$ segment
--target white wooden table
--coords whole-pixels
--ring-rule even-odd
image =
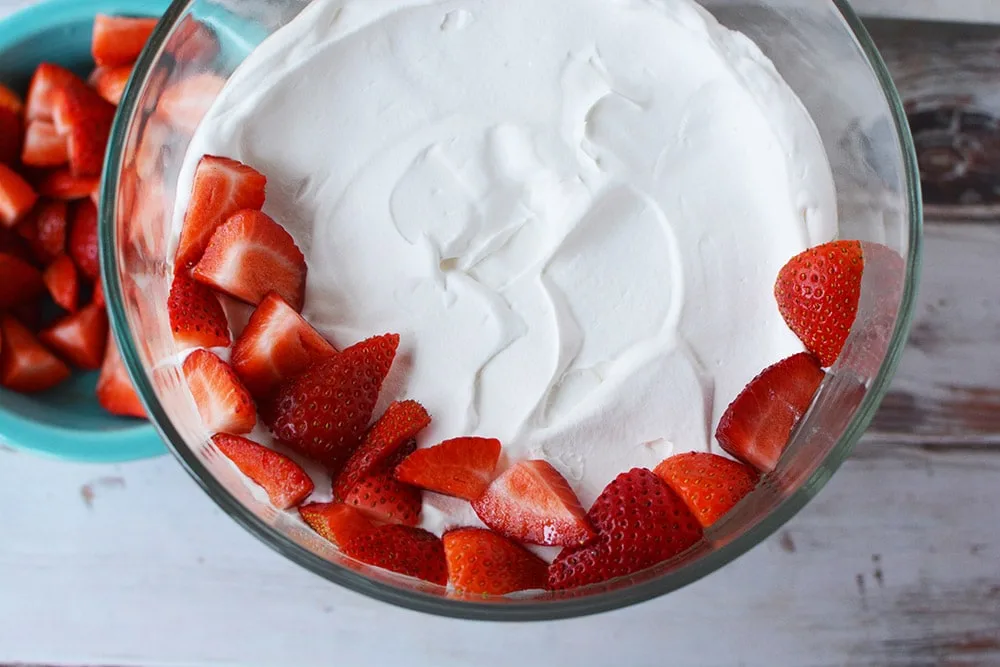
[[[445,620],[392,608],[338,588],[288,563],[227,519],[170,458],[117,466],[73,466],[0,450],[0,665],[90,666],[163,665],[394,665],[438,667],[483,665],[761,666],[962,667],[1000,665],[1000,330],[1000,223],[929,223],[926,276],[914,336],[893,391],[873,430],[817,500],[770,540],[725,569],[671,596],[612,614],[558,623],[502,625]],[[979,8],[1000,19],[997,1],[870,0],[869,9],[940,14],[947,7],[967,19]],[[0,0],[0,13],[25,1]]]

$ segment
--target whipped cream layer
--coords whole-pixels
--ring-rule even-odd
[[[525,458],[545,458],[566,475],[587,507],[614,476],[634,466],[652,467],[675,452],[713,449],[713,429],[726,406],[760,369],[803,348],[783,322],[772,297],[773,279],[790,256],[836,235],[836,201],[828,160],[811,118],[765,56],[750,40],[721,26],[710,14],[689,0],[317,0],[255,51],[233,76],[194,137],[181,175],[179,191],[188,193],[196,162],[204,153],[228,156],[248,163],[269,176],[266,211],[293,234],[309,261],[305,317],[340,347],[386,330],[401,333],[402,346],[382,399],[414,398],[426,406],[435,421],[420,437],[421,447],[464,434],[497,437],[504,443],[504,465]],[[433,530],[476,522],[467,504],[426,493],[424,525]]]

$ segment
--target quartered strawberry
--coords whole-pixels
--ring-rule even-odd
[[[754,489],[759,479],[757,471],[742,463],[715,454],[702,452],[691,452],[673,456],[663,461],[654,469],[654,473],[666,482],[681,498],[695,515],[703,527],[707,528],[731,510],[734,506]]]
[[[523,547],[490,531],[477,528],[463,528],[446,532],[442,538],[446,558],[449,580],[458,592],[470,595],[504,595],[519,591],[543,589],[547,588],[548,565]]]
[[[399,343],[398,334],[388,334],[363,341],[328,359],[315,364],[299,377],[285,384],[279,389],[270,412],[274,415],[272,430],[279,439],[293,449],[330,467],[333,474],[337,473],[359,444],[371,420],[382,384],[393,362]]]
[[[174,129],[189,134],[193,134],[224,86],[225,81],[219,76],[209,73],[202,73],[184,79],[165,88],[159,99],[156,114],[171,124]]]
[[[76,311],[79,303],[79,279],[76,267],[72,260],[66,255],[61,255],[48,266],[43,274],[43,281],[54,302],[63,309],[71,313]]]
[[[89,82],[103,99],[116,106],[120,103],[133,69],[131,64],[126,65],[101,67],[96,68],[89,78]]]
[[[82,274],[91,281],[96,280],[100,274],[100,267],[98,237],[98,212],[92,201],[86,199],[77,203],[74,208],[68,241],[68,252]]]
[[[788,325],[824,367],[832,366],[843,348],[857,314],[864,263],[861,243],[857,241],[835,241],[808,250],[790,260],[780,271],[775,287],[775,295],[780,312]]]
[[[348,505],[341,503],[333,502],[331,503],[312,503],[299,507],[300,516],[315,532],[336,545],[343,546],[355,538],[372,530],[376,525],[368,515]]]
[[[39,339],[63,358],[78,368],[86,370],[100,369],[104,360],[108,329],[108,319],[104,307],[89,305],[65,317],[39,334]]]
[[[96,393],[99,404],[108,412],[120,416],[126,416],[144,419],[147,414],[134,388],[122,360],[114,338],[109,331],[106,346],[105,356],[96,388]]]
[[[0,253],[0,310],[14,307],[32,300],[44,292],[45,288],[41,273],[33,266],[21,258],[5,253]]]
[[[58,385],[70,376],[70,368],[44,347],[26,327],[9,315],[0,315],[0,385],[22,393],[34,393],[44,391]]]
[[[343,496],[344,503],[356,508],[377,521],[413,526],[419,524],[422,505],[422,493],[419,489],[398,481],[393,477],[390,468],[386,467],[373,471],[364,477]]]
[[[93,58],[99,67],[131,65],[137,59],[159,20],[155,18],[136,18],[98,14],[94,21],[91,49]]]
[[[21,155],[22,163],[29,166],[42,167],[53,167],[66,164],[69,158],[67,138],[58,133],[53,123],[46,121],[36,120],[29,123],[25,135]]]
[[[296,463],[285,455],[243,437],[223,433],[213,436],[212,441],[219,450],[236,465],[241,472],[265,490],[271,502],[277,509],[284,510],[297,506],[305,500],[314,490],[314,484],[308,474]]]
[[[216,355],[206,350],[200,349],[190,354],[184,361],[183,371],[205,427],[213,433],[223,432],[238,435],[249,433],[256,424],[256,411],[251,397],[230,367]]]
[[[493,479],[495,469],[501,453],[500,440],[475,437],[462,437],[445,441],[433,447],[416,451],[395,468],[396,479],[427,490],[472,501],[483,495]]]
[[[369,430],[360,446],[352,455],[341,472],[334,481],[333,492],[335,498],[344,498],[364,478],[376,470],[385,466],[389,459],[430,424],[431,419],[425,408],[416,401],[409,400],[390,404],[384,413]]]
[[[0,84],[0,162],[12,166],[16,164],[21,153],[22,139],[24,124],[23,118],[24,106],[19,96],[4,85]]]
[[[218,297],[208,288],[196,282],[182,271],[175,274],[168,298],[167,309],[174,340],[182,349],[193,347],[224,347],[230,345],[231,337],[227,318]]]
[[[792,430],[807,410],[825,375],[816,358],[808,353],[800,353],[779,362],[766,369],[749,383],[729,406],[720,421],[716,434],[719,444],[730,454],[764,472],[772,472],[789,440]]]
[[[0,226],[0,254],[10,255],[22,260],[30,264],[36,263],[38,259],[36,254],[23,233],[20,224],[15,230]]]
[[[566,480],[551,464],[541,460],[521,461],[499,476],[478,499],[472,502],[472,507],[487,526],[502,535],[521,542],[551,546],[576,546],[591,541],[596,535],[578,499]]]
[[[286,230],[263,212],[255,210],[245,210],[234,215],[214,232],[204,254],[192,271],[192,276],[197,280],[229,295],[252,304],[259,304],[269,292],[277,292],[295,311],[300,311],[303,305],[307,269],[304,256]]]
[[[343,546],[344,553],[357,560],[370,565],[444,586],[447,582],[447,568],[443,544],[439,538],[425,530],[408,526],[390,524],[376,527],[353,538]]]
[[[241,210],[254,209],[258,210],[263,206],[265,199],[266,178],[255,170],[237,161],[215,156],[205,155],[199,162],[196,169],[190,200],[185,215],[175,261],[177,267],[192,267],[201,259],[216,229]]]
[[[300,315],[278,295],[272,292],[263,299],[234,345],[232,356],[232,366],[252,395],[260,400],[270,397],[280,384],[301,374],[312,364],[337,354],[336,349]],[[203,290],[209,288],[199,285]]]
[[[68,211],[66,202],[57,200],[42,200],[35,208],[17,227],[18,232],[28,243],[36,260],[43,265],[47,265],[65,253],[66,246]]]
[[[37,200],[38,195],[29,183],[5,164],[0,163],[0,226],[12,227],[20,220],[31,211]]]
[[[551,564],[549,571],[549,588],[566,589],[601,582],[635,573],[674,557],[696,544],[702,537],[702,526],[677,494],[650,470],[637,468],[620,475],[605,488],[588,513],[588,517],[599,532],[596,542],[581,547],[564,549]]]
[[[102,307],[106,305],[102,280],[97,280],[94,284],[91,299],[91,303],[102,306]]]
[[[57,91],[73,87],[86,87],[85,83],[71,71],[51,63],[42,63],[36,69],[31,81],[26,103],[26,119],[30,121],[37,120],[52,121],[54,116],[54,98]]]
[[[215,59],[221,49],[219,41],[214,32],[207,24],[196,18],[194,14],[187,14],[176,26],[165,48],[177,63],[190,64],[203,64],[208,63]]]
[[[38,193],[42,196],[53,199],[68,201],[89,198],[94,191],[99,188],[100,180],[99,176],[87,177],[74,176],[67,167],[48,172],[38,181],[37,186]]]
[[[100,175],[104,160],[105,151],[116,111],[116,107],[108,102],[87,86],[72,86],[57,90],[53,97],[53,123],[58,132],[66,137],[70,169],[73,175],[84,177],[96,177]]]

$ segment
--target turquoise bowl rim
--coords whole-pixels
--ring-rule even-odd
[[[0,444],[15,449],[62,460],[91,463],[111,463],[131,461],[165,455],[167,450],[152,425],[142,422],[120,430],[72,429],[41,422],[7,410],[0,406]],[[44,0],[21,9],[0,20],[0,51],[53,27],[90,20],[99,12],[117,12],[160,16],[170,3],[166,0]]]

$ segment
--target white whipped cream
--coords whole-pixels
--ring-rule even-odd
[[[234,157],[264,172],[269,180],[265,211],[291,231],[309,261],[305,316],[340,347],[387,330],[402,334],[401,350],[382,399],[413,398],[427,406],[435,421],[420,437],[421,447],[463,434],[500,438],[507,462],[542,457],[566,474],[586,508],[614,476],[634,466],[652,467],[673,453],[714,449],[713,430],[726,406],[760,369],[803,348],[783,323],[771,294],[780,267],[797,252],[833,238],[837,227],[834,185],[825,151],[808,113],[759,48],[689,0],[317,0],[252,53],[228,83],[193,139],[178,187],[188,193],[195,165],[203,153]],[[467,503],[426,493],[424,526],[435,531],[477,522]]]

